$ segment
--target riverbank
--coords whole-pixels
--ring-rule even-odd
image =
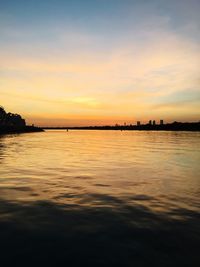
[[[39,132],[43,132],[44,130],[42,128],[33,126],[26,126],[24,127],[0,127],[0,135],[3,134],[8,134],[23,133]]]

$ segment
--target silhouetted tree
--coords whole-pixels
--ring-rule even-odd
[[[7,113],[6,112],[2,106],[0,106],[0,126],[9,127],[25,127],[26,125],[24,118],[23,120],[22,118],[19,114]]]

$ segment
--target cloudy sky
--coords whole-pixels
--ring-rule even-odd
[[[0,104],[8,111],[19,113],[30,123],[41,125],[79,125],[112,124],[124,122],[133,123],[138,120],[145,121],[152,119],[163,119],[167,121],[196,121],[200,119],[200,0],[69,0],[0,0]]]

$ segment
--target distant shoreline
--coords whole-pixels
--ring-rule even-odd
[[[172,122],[174,123],[170,123],[161,125],[160,124],[156,125],[149,124],[139,125],[127,125],[107,126],[91,126],[71,127],[42,127],[43,129],[50,130],[116,130],[125,131],[123,130],[129,131],[133,131],[137,130],[142,131],[200,131],[200,122],[188,123]]]

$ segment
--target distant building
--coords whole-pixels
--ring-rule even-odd
[[[152,125],[152,121],[150,119],[149,121],[149,125]]]
[[[164,121],[162,120],[160,120],[160,125],[163,125],[164,123]]]
[[[153,121],[153,125],[156,125],[156,121],[154,119]]]
[[[140,121],[137,121],[137,126],[140,126]]]

